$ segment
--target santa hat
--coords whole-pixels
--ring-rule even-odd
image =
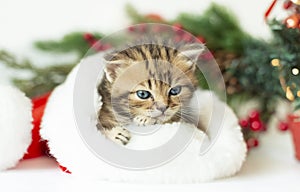
[[[31,114],[32,105],[30,99],[26,97],[24,93],[10,86],[0,86],[0,150],[0,170],[8,169],[16,165],[20,159],[24,156],[32,140],[31,133],[33,127],[32,123],[32,112]]]
[[[42,117],[47,100],[50,94],[48,93],[39,97],[35,98],[31,100],[25,96],[25,94],[19,90],[13,87],[0,85],[0,155],[0,170],[3,170],[14,167],[20,160],[24,159],[28,159],[38,157],[44,155],[47,150],[46,143],[41,140],[39,133],[41,118]]]

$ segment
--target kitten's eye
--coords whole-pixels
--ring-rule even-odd
[[[144,99],[148,99],[151,95],[152,94],[148,91],[142,90],[138,90],[136,93],[139,98]]]
[[[181,91],[181,86],[178,86],[171,88],[169,92],[169,94],[174,96],[179,94]]]

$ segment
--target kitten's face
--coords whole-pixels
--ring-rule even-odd
[[[192,84],[193,78],[191,79],[185,76],[185,74],[177,69],[175,69],[171,66],[167,67],[169,64],[165,64],[166,66],[156,70],[156,75],[149,73],[147,79],[139,83],[132,89],[131,89],[128,97],[128,101],[130,112],[134,116],[132,117],[138,116],[148,118],[152,118],[154,123],[162,123],[170,120],[173,116],[178,115],[178,113],[184,104],[186,105],[192,96],[194,89],[194,85]],[[161,67],[164,64],[160,64]],[[162,69],[165,68],[165,71]]]
[[[165,50],[161,50],[158,58],[153,52],[149,52],[147,48],[142,48],[136,52],[132,53],[131,58],[123,57],[123,55],[119,55],[120,59],[113,63],[108,65],[106,73],[107,77],[111,82],[113,86],[111,94],[112,96],[113,103],[117,105],[114,111],[130,115],[132,120],[133,119],[138,116],[140,120],[151,118],[153,123],[163,123],[178,115],[183,107],[187,105],[193,95],[194,89],[197,83],[194,73],[195,68],[195,64],[185,57],[172,50],[166,50],[166,48],[157,47]],[[163,57],[163,52],[169,52],[167,57]],[[120,54],[129,55],[128,51],[127,53],[118,53]],[[139,53],[139,51],[143,51],[145,53]],[[147,55],[146,59],[142,56]]]
[[[150,79],[140,84],[134,88],[128,98],[129,100],[129,106],[131,114],[133,114],[134,117],[137,116],[153,119],[155,123],[162,123],[167,121],[177,114],[182,107],[182,103],[180,99],[181,95],[185,94],[189,97],[193,93],[184,89],[185,88],[180,85],[173,86],[161,81],[153,79]]]

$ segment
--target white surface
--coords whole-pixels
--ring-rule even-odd
[[[262,191],[267,192],[286,191],[290,192],[299,191],[300,166],[300,162],[296,161],[294,157],[293,145],[292,144],[290,134],[275,131],[271,131],[266,134],[261,136],[261,145],[256,149],[250,152],[250,154],[240,173],[233,177],[219,180],[208,183],[181,185],[152,185],[130,184],[101,181],[96,181],[80,179],[76,178],[71,175],[63,173],[52,159],[46,157],[35,159],[22,161],[15,169],[0,173],[0,191],[21,192],[44,192],[87,191],[91,192],[96,191],[161,191],[206,191],[215,191],[230,192],[241,191],[245,192]]]

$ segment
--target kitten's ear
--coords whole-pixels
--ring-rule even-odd
[[[182,57],[187,57],[189,58],[191,62],[188,64],[193,64],[197,61],[199,56],[205,51],[205,46],[203,44],[195,43],[196,44],[191,44],[185,45],[178,50],[179,52],[179,56]]]
[[[106,65],[105,69],[104,70],[107,80],[112,83],[117,77],[118,73],[120,73],[121,68],[123,65],[124,61],[119,59],[115,57],[117,55],[114,53],[109,53],[103,56],[105,57],[103,58]]]
[[[107,80],[111,83],[117,78],[118,71],[120,67],[120,64],[108,63],[107,62],[105,69],[104,69]]]

